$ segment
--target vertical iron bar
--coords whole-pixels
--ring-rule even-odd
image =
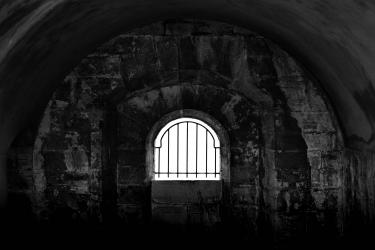
[[[196,179],[198,176],[198,125],[196,122]]]
[[[216,159],[216,152],[217,148],[215,147],[214,146],[215,156],[215,179],[216,177],[217,172]]]
[[[206,177],[207,179],[208,166],[207,162],[208,163],[207,155],[208,157],[208,131],[206,128]]]
[[[186,126],[187,124],[187,129],[186,133],[187,131],[186,140],[186,176],[188,179],[188,156],[189,158],[188,149],[188,144],[189,134],[188,127],[189,123],[187,121]]]
[[[161,148],[159,146],[158,151],[158,176],[160,179],[160,152]]]
[[[169,148],[170,144],[169,146],[170,139],[170,135],[169,137],[170,133],[169,128],[168,130],[168,162],[167,175],[168,179],[169,177]]]
[[[179,176],[179,122],[177,125],[177,179]]]

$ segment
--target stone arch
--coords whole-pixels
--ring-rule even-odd
[[[139,146],[140,154],[139,159],[144,159],[144,141],[136,141],[145,137],[150,127],[167,112],[187,108],[203,110],[217,119],[227,128],[235,144],[231,142],[233,165],[239,167],[233,171],[235,185],[232,190],[236,213],[256,228],[259,216],[253,207],[270,208],[268,218],[276,227],[282,228],[288,223],[279,221],[278,212],[293,216],[309,208],[318,214],[325,213],[325,204],[332,204],[338,197],[339,171],[341,165],[337,159],[340,154],[341,137],[328,104],[324,99],[324,93],[319,91],[304,71],[285,53],[266,39],[250,32],[223,25],[223,29],[209,34],[202,32],[189,36],[177,29],[168,36],[156,32],[166,23],[158,23],[151,27],[153,36],[147,35],[151,28],[140,29],[113,39],[88,56],[65,80],[63,88],[57,90],[44,117],[45,123],[40,128],[35,155],[43,158],[46,165],[53,164],[47,159],[63,159],[56,162],[62,166],[61,175],[66,176],[64,185],[53,185],[48,191],[45,186],[38,190],[38,194],[46,193],[52,196],[67,198],[87,202],[89,208],[98,212],[103,194],[99,176],[102,172],[102,156],[101,146],[107,111],[120,114],[115,118],[126,122],[119,124],[123,131],[132,130],[140,133],[129,136],[119,133],[120,147],[128,148],[127,143]],[[126,183],[124,188],[113,185],[118,177],[113,169],[108,173],[114,183],[110,183],[108,201],[111,207],[110,213],[117,213],[117,201],[124,205],[119,214],[126,219],[128,213],[135,213],[134,219],[142,214],[136,205],[144,201],[147,187],[142,186],[144,178],[142,174]],[[84,155],[92,165],[83,174],[78,171],[64,171],[64,164],[81,165],[72,162],[76,153]],[[215,23],[199,21],[188,21],[183,25],[201,27],[204,31],[208,27],[215,27]],[[35,168],[36,177],[59,180],[60,175],[52,176],[45,169]],[[292,164],[286,154],[297,152]],[[126,161],[136,156],[136,152],[130,152],[127,159],[118,159]],[[318,120],[324,116],[326,127],[321,127]],[[78,202],[70,202],[75,209],[80,209]],[[337,218],[337,207],[332,207],[332,214]],[[132,201],[126,200],[134,194],[139,197]],[[62,148],[55,148],[56,139]],[[117,131],[117,127],[106,127],[113,131]],[[137,161],[140,170],[143,166],[141,161]],[[331,141],[321,142],[326,136]],[[283,152],[289,146],[292,152]],[[73,194],[65,195],[66,189]],[[319,154],[324,147],[324,156]],[[162,48],[166,44],[170,44],[169,48]]]
[[[361,15],[367,7],[372,10],[374,6],[370,4],[364,9],[362,4],[357,2],[343,3],[339,9],[331,8],[329,3],[317,4],[300,4],[297,9],[292,3],[271,1],[260,4],[235,4],[227,2],[212,3],[196,1],[189,7],[177,3],[172,6],[159,4],[155,6],[146,2],[147,7],[142,9],[153,10],[152,15],[134,7],[133,12],[128,2],[115,0],[104,4],[98,1],[80,4],[81,9],[68,1],[52,3],[43,0],[37,4],[20,2],[3,6],[4,20],[14,20],[16,24],[3,27],[1,75],[3,83],[12,83],[11,86],[3,84],[2,107],[2,116],[5,117],[2,131],[6,131],[2,135],[5,151],[26,119],[32,115],[31,109],[40,114],[57,83],[66,73],[75,64],[92,49],[112,36],[133,28],[134,24],[145,24],[161,17],[167,17],[166,13],[179,13],[204,18],[213,17],[207,14],[216,11],[216,18],[259,31],[281,44],[296,57],[301,59],[322,83],[337,107],[346,107],[337,111],[353,146],[362,144],[355,139],[361,137],[363,142],[372,140],[372,127],[373,115],[367,107],[371,107],[371,98],[364,98],[368,101],[360,100],[359,96],[367,97],[364,93],[373,93],[373,88],[369,83],[372,75],[370,71],[371,65],[370,53],[361,53],[361,60],[348,49],[353,47],[355,51],[362,51],[362,44],[369,44],[371,40],[365,31],[372,30],[371,22],[359,22],[350,14],[348,19],[341,19],[346,25],[331,24],[333,26],[321,25],[331,16],[336,16],[339,11],[354,9],[356,14],[365,19],[366,15]],[[357,40],[350,36],[351,32],[342,32],[341,27],[349,27],[354,30],[361,30],[361,36]],[[36,57],[42,65],[38,66],[39,71],[33,70],[25,71]],[[19,91],[24,90],[29,93],[26,98],[20,93],[16,99],[11,93],[15,90]],[[28,92],[25,83],[41,84]],[[280,9],[291,15],[272,15],[273,11],[278,12]],[[325,5],[327,10],[333,15],[325,15],[319,10]],[[82,24],[72,28],[69,21],[73,19]],[[46,38],[55,37],[59,43],[50,44]],[[331,36],[332,32],[341,38],[337,44]],[[20,65],[17,58],[24,58],[22,67],[14,67],[14,65]],[[344,41],[354,41],[349,45],[339,45]],[[18,12],[27,15],[24,19],[19,18]],[[18,73],[17,69],[23,69],[23,74]],[[17,105],[12,105],[10,101],[17,101]],[[356,90],[353,82],[360,86]],[[50,48],[48,57],[46,47]],[[42,89],[46,90],[46,94],[42,94]],[[302,22],[295,22],[296,17]],[[47,71],[43,71],[44,68],[51,68]],[[21,114],[16,117],[11,114]],[[319,32],[323,28],[326,32]],[[85,37],[83,40],[75,39]],[[39,46],[41,44],[52,46]],[[42,56],[45,60],[39,60]],[[350,61],[356,62],[350,65]],[[35,103],[34,107],[29,103]],[[76,43],[69,43],[80,40]]]

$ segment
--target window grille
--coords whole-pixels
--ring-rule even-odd
[[[202,121],[194,118],[180,118],[170,122],[161,129],[154,142],[154,180],[220,180],[220,142],[218,136],[212,128]]]

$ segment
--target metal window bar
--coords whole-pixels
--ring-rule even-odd
[[[195,154],[196,162],[196,173],[198,173],[198,124],[196,124],[196,140],[195,138],[196,142],[196,156]],[[196,178],[198,178],[198,174],[196,174]]]
[[[208,165],[208,130],[206,130],[206,159],[205,157],[206,161],[206,177],[207,179]]]
[[[160,148],[158,148],[158,176],[160,179]]]
[[[188,147],[189,136],[189,132],[188,127],[189,129],[189,124],[187,121],[186,126],[187,130],[186,131],[187,135],[186,136],[186,153],[187,151],[186,156],[186,176],[188,179],[188,160],[189,156],[188,158],[189,154]]]
[[[169,152],[170,140],[170,129],[168,129],[168,157],[167,155],[168,161],[168,172],[167,175],[169,179],[169,171],[170,173],[169,168],[170,156]]]
[[[217,166],[216,167],[217,162],[216,164],[217,158],[216,160],[217,156],[216,153],[217,148],[215,146],[214,150],[215,154],[214,158],[215,156],[215,177],[216,179]],[[160,160],[159,161],[160,163]]]
[[[193,171],[195,172],[178,172],[178,173],[182,174],[186,174],[193,175],[193,174],[206,175],[206,174],[205,170],[204,172],[197,172]],[[171,172],[172,171],[168,172],[159,172],[157,173],[164,174],[168,174],[166,173],[173,174],[177,174],[177,172]],[[211,175],[220,174],[219,172],[207,172],[207,175]]]
[[[179,125],[181,124],[177,124],[177,179],[179,176]]]
[[[220,174],[220,171],[217,171],[217,150],[221,148],[215,146],[215,141],[214,137],[210,131],[202,125],[195,122],[189,121],[180,122],[175,124],[166,130],[162,136],[160,140],[162,141],[166,133],[168,137],[167,148],[167,172],[161,171],[160,150],[161,152],[162,145],[154,149],[158,151],[158,155],[157,170],[153,173],[160,178],[160,175],[166,174],[168,178],[173,174],[177,174],[177,179],[181,175],[186,175],[186,179],[191,175],[195,175],[196,178],[198,178],[198,175],[205,175],[206,179],[210,175],[214,175],[215,177]],[[199,127],[204,128],[206,133],[205,140],[206,145],[205,172],[198,172],[198,152],[199,154],[198,131]],[[195,140],[196,144],[195,157],[196,161],[195,162],[195,172],[189,172],[188,164],[189,152],[189,124],[195,124],[196,126]],[[186,168],[185,172],[180,172],[179,159],[179,155],[180,151],[179,147],[179,143],[180,137],[179,139],[180,130],[179,128],[182,123],[186,123]],[[170,169],[170,129],[177,125],[177,134],[176,138],[177,142],[177,168],[176,172],[171,172]],[[214,172],[208,172],[208,137],[209,133],[213,140],[214,156]]]

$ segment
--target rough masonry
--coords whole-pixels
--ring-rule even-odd
[[[343,170],[344,144],[334,112],[318,82],[298,63],[274,43],[250,31],[220,23],[191,20],[180,21],[169,20],[134,30],[114,38],[93,51],[66,77],[52,97],[37,129],[30,127],[27,138],[24,134],[15,143],[9,154],[11,193],[16,205],[23,204],[31,217],[38,221],[53,221],[100,222],[116,219],[127,225],[146,224],[149,220],[150,192],[145,173],[146,137],[152,126],[167,113],[182,109],[194,109],[208,114],[220,122],[227,132],[230,140],[230,188],[224,214],[231,229],[247,237],[272,233],[274,240],[281,241],[313,232],[322,235],[326,232],[338,235],[342,231],[345,201]]]

